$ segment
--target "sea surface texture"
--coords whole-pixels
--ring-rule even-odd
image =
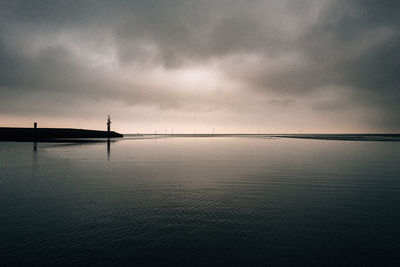
[[[0,265],[101,265],[196,266],[400,266],[400,142],[323,140],[248,136],[236,137],[199,137],[125,138],[119,141],[69,144],[0,142]]]

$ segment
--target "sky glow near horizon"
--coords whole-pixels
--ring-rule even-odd
[[[214,127],[216,133],[295,133],[400,132],[400,30],[400,1],[349,0],[263,1],[190,1],[0,1],[0,94],[0,126],[30,127],[35,120],[42,127],[64,127],[105,129],[106,115],[111,113],[114,130],[126,133],[165,133],[174,128],[174,133],[211,133]]]

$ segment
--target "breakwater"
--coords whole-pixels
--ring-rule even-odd
[[[123,137],[123,135],[119,133],[113,131],[107,132],[108,131],[92,130],[83,129],[61,128],[20,128],[4,127],[0,127],[0,141],[44,141],[57,139],[74,138],[114,138]]]

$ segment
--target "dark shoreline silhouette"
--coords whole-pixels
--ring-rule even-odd
[[[99,138],[122,138],[123,135],[113,131],[107,132],[108,131],[92,130],[83,129],[61,128],[20,128],[4,127],[0,127],[0,141],[37,141],[41,142],[60,141],[71,139]]]
[[[273,137],[287,138],[304,139],[329,140],[336,141],[377,141],[400,142],[400,134],[285,134],[280,135],[273,135]]]

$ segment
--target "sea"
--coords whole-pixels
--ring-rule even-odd
[[[253,135],[233,136],[128,136],[122,139],[35,143],[29,142],[0,142],[0,266],[112,265],[121,266],[400,266],[400,142],[369,138],[299,138],[295,136],[271,136]]]

